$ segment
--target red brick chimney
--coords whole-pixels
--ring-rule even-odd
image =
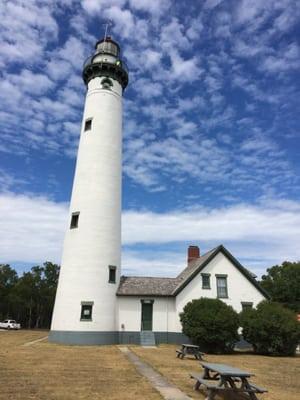
[[[191,261],[200,257],[200,250],[198,246],[189,246],[188,249],[188,255],[187,259],[188,263]]]

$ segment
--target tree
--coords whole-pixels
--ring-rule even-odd
[[[300,262],[289,262],[285,261],[282,265],[277,265],[267,269],[267,275],[263,275],[260,283],[263,288],[269,293],[273,301],[281,303],[285,306],[296,312],[300,313]]]
[[[24,272],[22,276],[18,277],[17,273],[7,265],[0,265],[0,318],[2,319],[10,317],[19,321],[23,327],[32,328],[49,328],[50,326],[57,285],[59,272],[59,266],[50,262],[46,262],[41,266],[33,266],[30,271]]]
[[[15,270],[11,268],[8,264],[0,264],[0,319],[3,319],[9,316],[12,306],[10,295],[11,290],[16,284],[18,280],[18,276]]]
[[[243,311],[240,317],[241,325],[243,329],[243,337],[252,344],[256,353],[270,355],[294,355],[297,346],[300,341],[300,323],[296,320],[296,316],[294,312],[282,306],[281,304],[268,301],[263,301],[258,305],[256,309],[251,309]]]
[[[232,307],[227,305],[219,299],[200,298],[192,301],[187,304],[180,315],[180,319],[183,327],[183,333],[192,339],[192,341],[200,346],[202,350],[213,353],[228,352],[232,351],[235,343],[238,341],[239,337],[237,332],[239,325],[239,321],[238,314],[234,311]]]

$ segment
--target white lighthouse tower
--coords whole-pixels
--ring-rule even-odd
[[[96,43],[96,51],[84,64],[83,79],[87,87],[87,91],[71,201],[69,225],[65,237],[59,282],[56,297],[49,340],[55,342],[74,344],[110,344],[118,342],[118,333],[116,317],[116,292],[119,284],[121,249],[121,177],[122,133],[122,94],[128,83],[127,69],[121,58],[119,45],[108,36]]]

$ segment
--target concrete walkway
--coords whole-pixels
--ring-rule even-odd
[[[162,375],[157,372],[148,364],[144,362],[135,354],[131,350],[126,347],[119,347],[120,351],[134,364],[138,372],[145,377],[146,377],[153,387],[158,391],[159,391],[162,396],[165,400],[192,400],[192,398],[187,396],[186,394],[181,391],[175,386],[169,383]]]
[[[33,341],[28,342],[23,344],[24,347],[29,346],[36,343],[37,343],[45,340],[49,337],[47,336],[40,338]]]

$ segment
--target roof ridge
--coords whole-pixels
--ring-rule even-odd
[[[198,258],[196,258],[190,261],[184,269],[178,274],[176,278],[180,279],[180,275],[182,275],[188,268],[195,267],[198,262],[205,257],[209,255],[224,246],[220,245],[208,251]]]

